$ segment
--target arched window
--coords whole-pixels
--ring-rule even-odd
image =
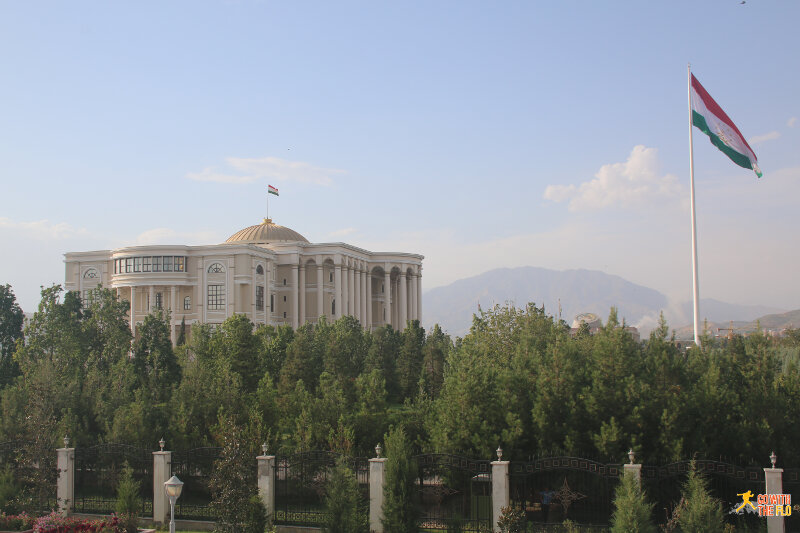
[[[211,265],[210,265],[207,272],[210,273],[222,273],[226,271],[221,263],[215,263]]]
[[[264,270],[262,265],[259,264],[256,269],[256,274],[261,275],[265,274],[264,273]]]
[[[184,299],[184,310],[191,310],[191,298],[190,296],[186,296]]]
[[[97,269],[93,268],[88,268],[85,272],[83,276],[84,279],[90,279],[97,278],[99,277],[99,273]]]

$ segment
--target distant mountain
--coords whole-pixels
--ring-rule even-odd
[[[656,290],[632,283],[620,277],[593,270],[574,270],[558,271],[535,267],[495,269],[473,277],[456,281],[447,286],[434,288],[426,292],[423,301],[424,325],[429,326],[438,323],[451,335],[463,336],[467,333],[479,305],[484,309],[507,302],[520,306],[532,302],[539,306],[544,305],[548,314],[559,316],[559,303],[561,318],[571,324],[576,315],[583,312],[594,312],[605,320],[611,307],[616,305],[620,316],[630,325],[638,326],[644,335],[657,324],[659,313],[663,310],[670,327],[676,327],[691,322],[691,303],[671,307],[666,296]],[[735,319],[747,321],[762,315],[782,310],[760,306],[741,306],[713,300],[701,300],[701,311],[709,320],[720,321]]]
[[[767,314],[748,321],[744,320],[722,321],[711,321],[701,324],[701,327],[706,326],[713,336],[726,336],[731,328],[738,334],[755,331],[760,328],[763,331],[771,330],[778,331],[787,328],[796,328],[800,327],[800,310],[788,311],[790,312]],[[688,325],[676,330],[676,336],[680,339],[693,339],[693,325]]]

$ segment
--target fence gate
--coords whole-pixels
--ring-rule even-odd
[[[150,450],[122,444],[101,444],[84,448],[75,448],[75,494],[74,511],[80,513],[107,514],[115,511],[117,486],[125,463],[132,469],[134,479],[139,482],[141,503],[140,516],[153,517],[153,476],[152,469],[153,463],[152,454]]]
[[[417,489],[421,514],[419,527],[423,530],[450,531],[491,531],[492,512],[491,485],[491,461],[474,460],[449,454],[423,454],[415,457],[418,469]]]
[[[184,483],[182,493],[175,506],[175,519],[201,520],[216,520],[216,515],[211,505],[212,497],[209,483],[213,469],[214,463],[221,455],[222,447],[203,447],[184,451],[173,451],[171,457],[171,464],[172,474],[177,476]]]
[[[330,469],[334,467],[341,454],[325,451],[312,451],[276,457],[275,481],[276,495],[274,520],[276,524],[287,525],[319,527],[325,522],[324,505],[324,495]],[[354,472],[358,481],[363,511],[368,512],[369,490],[369,464],[366,458],[346,458],[348,465]]]
[[[755,505],[757,495],[765,492],[765,476],[763,468],[755,467],[743,467],[723,462],[703,459],[695,461],[697,471],[708,479],[711,495],[721,500],[726,521],[740,529],[756,531],[765,524],[764,518],[760,518],[752,507],[745,505],[740,512],[736,512],[743,502],[742,494],[751,491]],[[687,460],[662,466],[653,466],[643,465],[642,470],[642,487],[646,490],[649,501],[655,502],[655,517],[658,523],[665,523],[681,498],[681,490],[686,481],[691,462]]]
[[[546,527],[547,524],[559,524],[568,519],[584,526],[603,528],[609,526],[613,508],[614,492],[622,471],[621,465],[599,463],[586,459],[565,456],[544,458],[528,462],[510,462],[510,490],[511,506],[524,510],[528,523]]]

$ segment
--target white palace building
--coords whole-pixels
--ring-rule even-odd
[[[315,323],[322,315],[334,320],[344,315],[353,315],[367,329],[388,324],[401,331],[408,321],[421,318],[421,292],[422,254],[373,252],[343,243],[311,243],[299,233],[264,218],[263,223],[242,229],[220,244],[203,246],[169,245],[138,246],[99,251],[65,253],[65,290],[79,292],[84,302],[90,301],[99,285],[116,290],[118,296],[130,304],[131,329],[135,336],[136,327],[152,309],[171,309],[171,331],[174,344],[183,318],[189,332],[191,323],[219,324],[234,314],[246,314],[254,324],[289,324],[295,328],[307,322]]]

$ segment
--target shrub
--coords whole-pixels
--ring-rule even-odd
[[[112,516],[104,520],[88,520],[82,519],[72,516],[64,517],[54,511],[47,515],[37,518],[33,525],[34,533],[124,533],[116,516]]]
[[[10,515],[0,514],[0,530],[11,531],[23,531],[32,529],[35,521],[35,518],[28,515],[28,514],[24,512],[17,515]]]
[[[133,469],[125,462],[117,488],[117,497],[115,509],[119,518],[122,529],[128,533],[136,533],[139,522],[139,515],[142,503],[139,497],[140,482],[133,478]]]
[[[638,480],[632,474],[624,476],[616,489],[614,502],[615,510],[613,511],[611,533],[656,533],[657,529],[652,519],[653,504],[648,502]]]
[[[522,510],[509,506],[501,508],[501,515],[497,525],[499,528],[501,533],[525,533],[526,529],[526,519],[525,514]]]
[[[677,522],[682,533],[722,533],[725,529],[723,510],[721,501],[711,495],[708,485],[708,480],[697,472],[695,462],[692,461],[687,480],[683,487],[681,504],[676,508]]]
[[[325,521],[324,530],[328,533],[367,533],[369,528],[367,515],[361,508],[360,496],[356,477],[354,472],[349,467],[344,459],[340,457],[331,471],[326,485],[325,506]]]
[[[18,493],[19,489],[14,479],[13,472],[10,466],[6,466],[0,473],[0,511],[13,513],[17,510],[15,502],[15,495]]]

